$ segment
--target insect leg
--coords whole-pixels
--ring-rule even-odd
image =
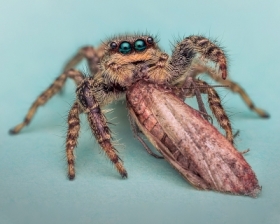
[[[77,98],[83,110],[87,115],[88,121],[90,125],[92,131],[97,141],[108,157],[115,166],[115,167],[123,178],[127,178],[127,172],[124,167],[121,160],[117,154],[117,150],[114,147],[111,142],[111,136],[109,127],[108,127],[105,115],[101,111],[99,104],[94,95],[97,92],[94,92],[93,87],[91,80],[85,79],[77,89],[76,94],[77,92]]]
[[[68,128],[66,142],[66,153],[68,165],[68,177],[70,180],[74,179],[75,175],[74,160],[75,162],[74,150],[77,145],[78,138],[80,129],[80,118],[79,120],[80,108],[78,102],[75,102],[69,112],[68,117]]]
[[[38,98],[34,101],[32,105],[28,111],[26,116],[25,117],[23,122],[17,125],[17,126],[10,130],[10,134],[16,134],[24,127],[29,124],[34,115],[39,107],[43,105],[52,97],[61,90],[64,85],[67,78],[69,78],[73,79],[76,83],[77,84],[82,81],[84,77],[81,72],[80,72],[76,70],[72,69],[62,74],[58,77],[55,80]]]
[[[132,128],[134,135],[140,143],[141,143],[148,153],[149,154],[154,157],[158,159],[163,159],[164,157],[158,155],[153,152],[141,137],[139,134],[140,132],[139,128],[135,122],[134,122],[130,116],[129,117],[129,118]]]

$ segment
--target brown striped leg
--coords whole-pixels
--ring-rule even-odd
[[[208,73],[214,80],[224,85],[228,86],[228,87],[232,92],[237,93],[239,94],[247,106],[253,111],[263,118],[269,118],[270,116],[266,111],[262,109],[255,106],[255,105],[251,99],[242,87],[238,84],[230,80],[224,80],[218,77],[211,73]]]
[[[193,72],[191,67],[194,61],[197,60],[202,64],[207,66],[207,62],[211,61],[217,64],[219,72],[224,80],[227,76],[227,60],[225,55],[222,49],[217,45],[215,41],[214,42],[202,36],[190,36],[177,43],[173,52],[169,63],[170,67],[173,77],[173,84],[185,82],[181,79],[185,79],[189,74],[187,73]]]
[[[105,152],[108,157],[115,166],[115,167],[123,178],[127,178],[127,172],[124,167],[121,160],[117,154],[117,150],[114,147],[111,142],[111,137],[110,130],[107,124],[106,118],[101,111],[99,104],[94,96],[92,91],[93,87],[89,80],[84,80],[84,82],[78,87],[76,92],[77,94],[77,98],[84,112],[87,113],[88,120],[93,134],[95,135],[95,137],[99,144]]]
[[[68,128],[66,142],[66,153],[68,165],[68,177],[70,180],[74,179],[75,175],[75,171],[74,164],[75,160],[74,151],[77,145],[80,127],[80,120],[79,118],[80,110],[78,102],[75,102],[68,114]]]
[[[84,78],[82,74],[79,71],[72,69],[62,74],[57,78],[55,80],[38,98],[34,101],[27,114],[25,117],[23,122],[17,125],[17,126],[10,130],[10,134],[16,134],[24,127],[29,124],[34,115],[39,107],[43,105],[53,96],[61,90],[64,85],[67,78],[75,79],[73,80],[78,84]]]
[[[234,142],[234,138],[230,121],[226,113],[221,104],[221,101],[219,96],[212,86],[210,86],[205,82],[201,80],[196,80],[197,86],[200,90],[200,92],[208,95],[208,101],[210,108],[212,112],[216,118],[220,126],[225,130],[226,134],[226,138],[233,144]],[[198,87],[203,87],[201,88]]]
[[[242,87],[236,83],[230,80],[224,80],[223,78],[219,77],[218,72],[214,69],[204,64],[196,58],[192,63],[189,68],[186,72],[185,76],[190,77],[194,77],[198,75],[199,74],[204,73],[208,74],[211,78],[220,83],[223,85],[228,86],[228,87],[231,91],[239,94],[247,106],[253,111],[263,118],[269,118],[270,116],[266,111],[260,108],[256,107],[252,100],[251,99]],[[178,80],[174,82],[174,84],[179,86],[183,84],[184,83],[186,78],[184,79],[178,79]]]
[[[99,58],[96,51],[95,50],[92,46],[87,46],[82,48],[81,48],[76,55],[73,56],[66,64],[63,70],[63,72],[65,72],[75,67],[81,60],[85,58],[87,61],[91,74],[91,75],[95,75],[97,73],[98,69]]]

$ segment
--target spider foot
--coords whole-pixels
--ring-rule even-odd
[[[22,123],[13,128],[9,130],[9,134],[14,135],[19,133],[22,128],[27,124],[24,123]]]

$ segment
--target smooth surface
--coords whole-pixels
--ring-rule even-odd
[[[0,92],[0,224],[16,223],[194,223],[280,223],[280,163],[279,136],[280,130],[279,111],[279,93],[280,5],[279,1],[213,1],[167,1],[158,5],[154,2],[146,1],[137,2],[127,1],[32,1],[24,2],[18,1],[0,1],[0,57],[1,61]],[[271,115],[271,119],[261,119],[247,109],[239,97],[225,89],[219,88],[225,106],[232,120],[234,129],[240,131],[240,135],[236,140],[239,150],[252,149],[245,157],[254,170],[263,188],[261,195],[256,199],[195,190],[165,161],[155,159],[146,153],[139,142],[132,137],[124,102],[110,106],[116,108],[114,112],[108,115],[116,125],[111,127],[119,141],[118,149],[128,171],[129,179],[122,180],[90,134],[86,119],[82,118],[82,129],[76,154],[77,175],[74,181],[67,181],[64,148],[67,113],[75,97],[73,83],[68,81],[63,94],[56,96],[45,106],[39,110],[31,124],[17,136],[8,136],[8,130],[21,121],[33,101],[59,74],[63,65],[79,47],[89,44],[98,45],[104,38],[120,33],[146,30],[160,37],[160,47],[171,53],[169,41],[193,34],[202,34],[219,40],[228,53],[230,61],[230,76],[243,86],[257,105],[267,110]],[[86,66],[81,64],[80,69],[86,71]]]

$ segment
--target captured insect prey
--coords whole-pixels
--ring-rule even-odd
[[[199,74],[204,73],[217,82],[232,91],[239,94],[249,108],[259,116],[263,118],[269,117],[268,113],[254,105],[250,98],[238,84],[230,80],[226,80],[228,72],[226,55],[216,41],[212,41],[202,36],[189,36],[174,44],[174,48],[170,56],[159,47],[157,38],[147,34],[143,35],[119,35],[104,41],[99,47],[86,46],[80,49],[66,64],[61,75],[34,101],[22,122],[10,130],[10,134],[17,134],[30,123],[38,108],[42,106],[56,94],[62,90],[66,80],[71,79],[76,83],[76,99],[73,103],[68,114],[68,126],[65,148],[68,167],[67,173],[70,180],[75,179],[75,161],[74,150],[77,146],[80,129],[80,114],[84,113],[87,118],[91,131],[99,145],[113,164],[120,175],[124,178],[128,176],[127,172],[112,140],[111,134],[107,120],[102,108],[114,101],[127,98],[130,116],[137,125],[133,125],[136,133],[141,129],[165,158],[195,186],[200,189],[209,189],[236,194],[255,196],[260,189],[255,175],[241,154],[234,149],[234,138],[230,121],[222,106],[220,98],[215,89],[204,81],[197,78]],[[139,107],[133,106],[140,92],[152,92],[159,95],[165,93],[164,87],[168,88],[166,98],[159,97],[163,104],[161,110],[156,102],[153,109],[150,103],[153,94],[146,94],[138,106],[143,106],[144,114],[140,116]],[[206,94],[210,109],[223,130],[225,138],[206,120],[213,119],[207,113],[201,94]],[[165,123],[160,119],[167,119],[168,114],[172,117],[178,117],[180,112],[186,116],[182,120],[183,124],[176,128],[172,122]],[[182,102],[189,97],[196,97],[199,110],[196,112]],[[85,58],[91,73],[86,75],[74,68]],[[154,154],[149,148],[145,147],[148,153],[160,159],[161,155]],[[158,110],[162,117],[156,117],[157,113],[152,110]],[[151,113],[151,118],[146,117],[147,113]],[[215,172],[220,165],[221,171]],[[204,161],[200,164],[195,160]],[[157,124],[158,130],[152,124]],[[147,118],[147,123],[142,119]],[[145,145],[138,135],[139,140]]]
[[[238,152],[228,140],[213,126],[203,118],[200,113],[187,105],[170,90],[163,86],[152,84],[142,80],[130,87],[127,93],[127,98],[129,113],[132,119],[149,140],[172,166],[182,174],[185,179],[198,189],[205,190],[211,190],[240,195],[246,195],[256,197],[259,193],[261,189],[255,174],[240,152]]]

